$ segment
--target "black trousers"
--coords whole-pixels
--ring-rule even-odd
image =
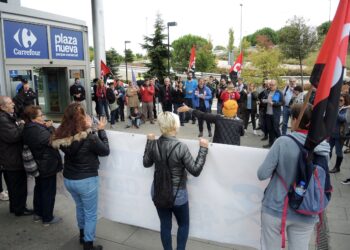
[[[255,119],[257,111],[252,109],[246,109],[244,115],[244,127],[246,130],[249,122],[249,116],[251,119],[251,121],[253,129],[254,131],[256,128],[256,121]]]
[[[14,213],[19,215],[23,213],[26,207],[27,193],[27,177],[26,173],[23,168],[23,170],[15,171],[4,171],[4,178],[8,189],[9,199],[9,207],[10,213]]]
[[[42,178],[39,177],[35,178],[34,196],[33,201],[34,213],[37,215],[42,217],[42,221],[44,222],[48,222],[52,220],[53,218],[53,213],[55,201],[56,191],[56,185],[57,175],[53,175],[53,176]]]
[[[202,133],[203,131],[203,126],[204,120],[199,118],[198,119],[199,132]],[[206,109],[206,107],[200,107],[196,108],[196,109],[206,113],[209,113],[209,109]],[[211,124],[207,121],[206,121],[208,132],[211,131]]]
[[[168,111],[168,112],[172,112],[173,111],[172,104],[171,102],[163,102],[162,104],[162,108],[163,112]]]
[[[196,120],[195,116],[190,113],[191,112],[186,112],[185,115],[185,120],[187,121],[191,120],[194,121]],[[188,107],[193,108],[193,105],[192,98],[185,98],[185,103]]]
[[[277,138],[281,136],[281,133],[279,127],[279,121],[280,116],[266,114],[267,130],[268,130],[269,138],[269,144],[272,145],[273,143]]]
[[[0,193],[3,192],[2,178],[3,172],[4,171],[0,170]]]

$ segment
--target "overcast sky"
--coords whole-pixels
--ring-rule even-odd
[[[317,26],[333,17],[340,0],[219,0],[215,1],[183,0],[121,0],[103,0],[104,10],[105,37],[106,49],[114,47],[119,53],[123,53],[125,39],[132,42],[127,46],[135,53],[144,53],[139,43],[143,43],[143,36],[155,32],[153,27],[157,11],[161,14],[164,23],[175,21],[179,25],[170,28],[170,42],[186,34],[198,35],[205,38],[211,38],[214,46],[219,45],[228,46],[228,31],[231,26],[234,31],[235,46],[238,46],[240,38],[241,3],[243,4],[242,8],[243,26],[242,32],[243,36],[248,35],[263,27],[269,27],[276,30],[284,26],[287,20],[295,15],[304,17],[309,25]],[[21,0],[22,6],[71,17],[85,21],[89,30],[89,46],[93,45],[92,33],[91,0]]]

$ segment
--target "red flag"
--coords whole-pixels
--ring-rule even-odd
[[[343,78],[349,38],[350,26],[350,4],[349,0],[340,0],[339,6],[318,56],[311,75],[310,80],[313,86],[317,88],[309,131],[309,133],[305,143],[305,147],[312,150],[321,142],[329,136],[335,124],[337,118],[339,101]]]
[[[241,69],[243,61],[243,52],[241,52],[237,58],[235,62],[231,68],[230,69],[229,73],[231,74],[232,71],[236,73],[236,74],[241,71]]]
[[[107,65],[101,60],[101,76],[104,76],[108,74],[112,74],[113,75],[111,71]]]
[[[194,44],[191,50],[190,60],[189,61],[188,72],[192,72],[194,75],[195,71],[195,67],[196,53],[196,49]]]

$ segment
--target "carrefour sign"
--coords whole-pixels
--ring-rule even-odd
[[[51,42],[52,58],[56,59],[77,60],[84,60],[84,55],[83,36],[82,32],[52,27],[50,30]]]
[[[47,30],[46,26],[42,25],[31,24],[4,20],[4,32],[5,44],[6,58],[25,58],[44,59],[48,59],[48,49]]]

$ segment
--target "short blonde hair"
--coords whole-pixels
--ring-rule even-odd
[[[168,112],[163,112],[159,114],[157,118],[158,124],[160,128],[161,133],[166,135],[174,131],[178,131],[180,127],[180,120],[178,115],[167,111]]]

